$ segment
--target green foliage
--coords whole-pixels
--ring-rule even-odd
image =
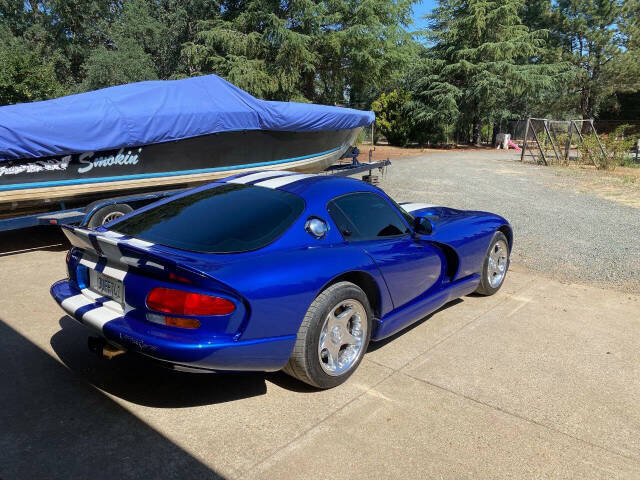
[[[200,31],[195,42],[187,43],[184,53],[190,64],[199,71],[215,70],[237,85],[260,97],[287,100],[304,97],[313,102],[346,104],[366,108],[380,92],[400,80],[403,68],[417,52],[417,45],[403,27],[409,24],[413,0],[402,0],[391,2],[384,0],[313,1],[309,0],[278,2],[270,0],[238,0],[226,5],[222,17],[201,22]]]
[[[585,136],[578,148],[581,157],[585,163],[594,164],[598,169],[609,170],[613,170],[618,166],[625,164],[628,160],[631,150],[635,143],[635,139],[629,136],[625,137],[625,131],[629,129],[630,125],[622,125],[610,134],[602,137],[599,142],[597,137],[593,134]]]
[[[261,98],[346,105],[358,108],[375,108],[378,113],[378,129],[394,144],[486,140],[509,119],[530,116],[564,118],[580,115],[587,119],[603,111],[622,112],[633,121],[632,96],[640,87],[640,0],[442,0],[429,18],[429,26],[421,44],[408,33],[414,0],[0,0],[0,105],[50,98],[65,94],[140,80],[177,78],[215,73]]]
[[[565,67],[558,63],[546,63],[542,61],[546,40],[546,30],[531,30],[521,22],[520,14],[525,5],[522,0],[495,1],[491,0],[441,0],[438,6],[430,16],[431,28],[426,34],[427,40],[434,45],[427,53],[423,62],[423,75],[415,83],[413,92],[416,99],[424,105],[421,122],[454,124],[460,140],[467,141],[471,131],[473,143],[479,143],[481,125],[503,122],[514,115],[514,110],[521,109],[533,92],[538,97],[544,92],[552,91],[562,79]]]
[[[118,41],[117,45],[110,49],[101,46],[92,52],[86,63],[86,77],[81,86],[82,90],[92,90],[109,86],[123,84],[145,80],[156,79],[157,77],[154,64],[149,54],[145,52],[141,45],[129,38],[125,38]]]
[[[22,38],[14,37],[6,27],[0,26],[0,103],[16,103],[34,101],[48,98],[64,93],[64,88],[58,79],[56,72],[58,66],[65,61],[57,52],[51,52],[43,45],[29,39],[30,35]]]
[[[0,22],[4,52],[16,51],[12,65],[2,65],[5,84],[21,92],[0,93],[0,104],[39,98],[145,79],[165,79],[215,73],[261,98],[340,104],[365,108],[383,91],[395,88],[403,82],[406,68],[414,63],[419,48],[406,29],[411,20],[413,0],[210,0],[53,0],[37,1],[1,0],[0,5]],[[38,32],[32,41],[24,42],[25,35],[32,30]]]
[[[390,145],[399,146],[404,146],[408,144],[411,138],[413,126],[411,116],[407,114],[406,106],[411,100],[410,94],[404,91],[394,90],[387,94],[382,93],[379,98],[372,103],[371,108],[376,114],[376,125],[379,131],[388,141]]]
[[[555,38],[562,51],[562,57],[573,66],[572,77],[565,95],[569,103],[574,105],[584,119],[593,118],[606,103],[615,100],[614,94],[632,92],[640,90],[640,57],[638,48],[640,39],[639,24],[640,0],[559,0],[551,6],[551,27]]]

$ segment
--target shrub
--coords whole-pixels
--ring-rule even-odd
[[[615,131],[600,139],[604,153],[597,138],[594,134],[584,136],[584,141],[578,147],[581,158],[587,163],[593,163],[598,169],[607,170],[613,170],[618,166],[625,163],[630,151],[634,144],[634,140],[631,136],[625,138],[624,133],[631,127],[628,125],[620,125]]]
[[[410,99],[410,94],[401,90],[394,90],[387,94],[382,93],[379,98],[372,103],[372,109],[376,114],[376,126],[379,131],[388,141],[390,145],[399,146],[406,146],[411,139],[412,131],[412,127],[411,117],[406,110],[406,106]]]

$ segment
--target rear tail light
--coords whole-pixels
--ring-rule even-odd
[[[191,329],[196,329],[200,327],[200,322],[196,319],[191,318],[169,317],[165,317],[165,324],[169,326]]]
[[[146,317],[148,321],[158,324],[188,329],[195,329],[200,328],[201,324],[199,320],[194,318],[187,318],[167,316],[159,314],[153,313],[147,313]]]
[[[148,294],[146,303],[149,309],[160,312],[178,315],[208,316],[213,315],[226,315],[232,313],[235,309],[235,305],[230,301],[224,298],[162,287],[156,287]],[[196,327],[185,327],[188,328],[198,328]]]

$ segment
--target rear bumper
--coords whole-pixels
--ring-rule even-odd
[[[110,342],[127,350],[138,353],[177,367],[189,367],[200,370],[225,371],[275,371],[281,369],[288,360],[295,342],[295,335],[234,341],[233,337],[211,337],[201,334],[196,330],[187,330],[155,324],[139,318],[140,313],[133,310],[125,312],[113,307],[113,302],[104,303],[99,299],[88,296],[86,291],[78,289],[68,280],[62,280],[51,286],[51,295],[67,314]]]

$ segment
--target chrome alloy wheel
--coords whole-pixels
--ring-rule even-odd
[[[498,240],[493,246],[489,255],[487,273],[487,279],[492,288],[497,288],[502,282],[506,274],[508,263],[508,248],[506,243],[502,240]]]
[[[360,302],[354,299],[346,299],[334,306],[326,317],[320,335],[318,347],[318,353],[321,367],[328,375],[337,376],[349,371],[358,361],[362,354],[363,344],[367,334],[368,323],[365,308]]]
[[[105,216],[102,222],[102,226],[125,215],[125,213],[121,212],[117,211],[119,212],[113,212],[106,215]]]

